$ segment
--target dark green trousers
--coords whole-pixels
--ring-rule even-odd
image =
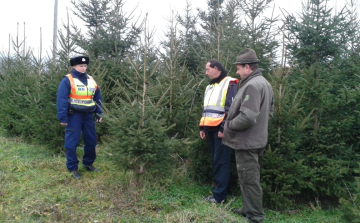
[[[260,149],[248,150],[235,150],[236,163],[238,176],[239,178],[241,192],[242,194],[243,206],[241,210],[243,216],[244,216],[251,222],[258,223],[262,223],[265,215],[262,203],[262,188],[260,184],[260,165],[264,150],[264,148]]]

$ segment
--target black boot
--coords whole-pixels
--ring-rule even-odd
[[[74,170],[69,172],[71,173],[73,178],[78,179],[82,178],[81,177],[79,173],[78,174],[78,170]]]
[[[100,171],[91,165],[84,165],[85,169],[92,172],[98,172]]]

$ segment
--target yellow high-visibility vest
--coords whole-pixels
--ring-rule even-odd
[[[69,97],[69,104],[73,107],[75,111],[84,112],[93,112],[96,108],[96,104],[93,98],[95,94],[96,88],[97,90],[97,85],[94,79],[89,75],[86,76],[88,76],[87,85],[84,85],[78,78],[74,78],[71,74],[66,75],[66,76],[69,80],[70,81],[71,89]]]
[[[220,125],[223,120],[225,116],[225,105],[226,97],[230,81],[236,81],[236,79],[227,76],[220,81],[220,83],[216,83],[211,85],[208,85],[205,91],[204,100],[204,109],[202,115],[202,117],[200,121],[199,126],[216,126]]]

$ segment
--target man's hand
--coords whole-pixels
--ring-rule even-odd
[[[206,137],[206,135],[204,131],[200,131],[200,135],[201,139],[205,139]]]
[[[223,133],[219,131],[218,134],[218,138],[223,138]]]
[[[98,118],[100,119],[96,119],[96,123],[101,123],[102,121],[102,117]]]
[[[60,125],[65,126],[69,125],[66,123],[60,123]]]

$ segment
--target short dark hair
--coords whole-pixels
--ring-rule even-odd
[[[207,63],[210,63],[210,67],[212,68],[217,67],[218,70],[222,72],[220,73],[224,73],[227,74],[227,72],[224,68],[222,64],[222,63],[219,62],[219,61],[212,59],[211,59],[207,61],[209,62]]]

